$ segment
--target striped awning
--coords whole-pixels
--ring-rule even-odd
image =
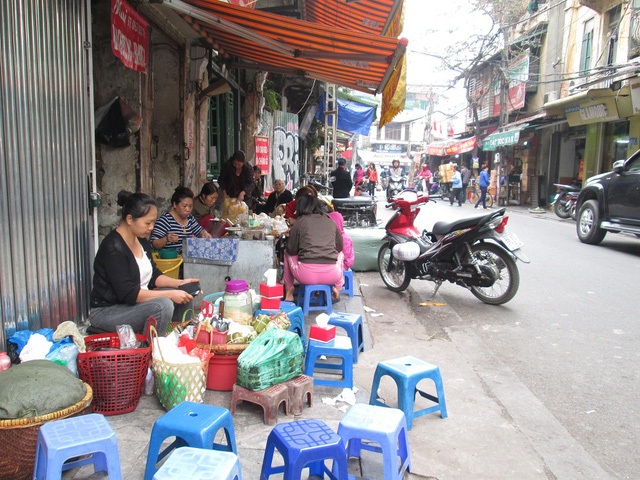
[[[407,44],[406,40],[373,33],[364,33],[292,18],[224,3],[217,0],[163,0],[164,4],[180,12],[185,20],[208,41],[213,48],[224,55],[242,58],[246,63],[233,63],[235,68],[249,68],[286,74],[306,76],[371,94],[382,92],[403,55]]]
[[[356,1],[342,0],[303,0],[304,10],[304,19],[310,22],[329,26],[345,30],[382,35],[394,36],[393,32],[388,32],[395,16],[400,12],[403,0],[360,0]]]

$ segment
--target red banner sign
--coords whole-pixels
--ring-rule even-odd
[[[463,140],[457,142],[452,145],[446,147],[445,150],[446,155],[454,155],[468,152],[474,149],[476,142],[476,136]]]
[[[111,40],[112,50],[115,56],[119,58],[125,66],[139,72],[146,73],[147,48],[148,44],[148,23],[124,0],[112,0],[111,5]]]
[[[269,141],[268,137],[256,136],[255,139],[255,165],[260,167],[262,173],[268,176],[270,169],[270,162]]]

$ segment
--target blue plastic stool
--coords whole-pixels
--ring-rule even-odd
[[[401,410],[361,404],[354,404],[339,423],[338,434],[345,442],[348,457],[361,457],[361,451],[366,450],[383,454],[384,480],[403,480],[405,471],[411,471],[410,451],[408,445],[408,436],[405,415]],[[363,443],[363,440],[370,442],[375,442],[375,444]],[[400,467],[398,467],[398,457],[400,457]]]
[[[260,309],[256,311],[256,314],[265,314],[270,315],[280,311],[286,312],[291,324],[288,330],[297,332],[301,339],[304,348],[306,345],[306,333],[305,328],[304,315],[301,307],[292,302],[281,301],[281,305],[279,310],[268,310]]]
[[[350,298],[354,298],[354,271],[350,268],[343,272],[344,278],[344,284],[342,289],[340,293],[347,293]]]
[[[311,285],[299,285],[297,304],[301,307],[305,316],[309,315],[309,311],[325,310],[328,314],[332,313],[332,285],[309,284]],[[319,298],[314,298],[315,292],[319,292]]]
[[[357,364],[359,352],[364,350],[363,332],[362,319],[361,315],[355,314],[334,312],[330,315],[329,324],[344,329],[351,340],[353,351],[353,362]]]
[[[35,460],[34,479],[40,480],[60,478],[63,471],[89,464],[93,464],[95,472],[108,472],[109,479],[118,480],[122,478],[117,442],[115,433],[103,414],[89,414],[48,422],[41,426],[38,435]],[[78,457],[90,454],[89,457],[65,463],[69,459]],[[12,445],[5,445],[4,448],[10,449]]]
[[[326,473],[332,480],[346,480],[348,476],[347,459],[345,447],[342,439],[321,420],[308,419],[276,425],[269,434],[264,455],[260,480],[267,480],[271,475],[284,473],[284,479],[291,480],[299,480],[303,469],[309,467],[309,477],[316,475],[324,479]],[[272,466],[274,452],[277,449],[284,459],[284,465],[278,466]],[[330,469],[325,464],[325,460],[333,460],[333,465]]]
[[[156,464],[176,448],[187,446],[198,448],[229,451],[237,453],[233,420],[230,412],[225,408],[185,401],[181,403],[156,420],[153,427],[148,452],[144,480],[151,480],[156,471]],[[224,429],[226,438],[226,444],[214,443],[216,434],[220,429]],[[160,453],[160,449],[164,440],[172,436],[176,437],[175,441]]]
[[[241,470],[237,454],[230,452],[220,451],[187,447],[182,447],[176,449],[153,477],[154,480],[242,480]]]
[[[304,374],[308,376],[314,376],[314,370],[317,368],[332,370],[340,370],[342,375],[340,380],[334,379],[314,378],[314,385],[319,385],[340,387],[347,388],[353,388],[353,352],[350,338],[343,336],[338,336],[330,342],[323,342],[311,339],[309,341],[305,359],[305,367]],[[324,362],[318,362],[317,358],[323,355],[328,357],[338,357],[343,361],[339,364]]]
[[[405,356],[399,358],[378,363],[374,376],[370,397],[369,405],[388,406],[378,399],[378,391],[381,377],[388,375],[395,381],[398,389],[398,408],[402,410],[406,416],[408,428],[412,428],[413,419],[431,413],[440,411],[441,418],[448,418],[443,385],[439,367],[411,356]],[[427,393],[417,388],[417,384],[422,380],[428,378],[434,381],[436,389],[436,396]],[[437,404],[417,411],[414,411],[416,393]]]

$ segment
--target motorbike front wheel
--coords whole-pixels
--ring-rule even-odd
[[[565,198],[561,198],[556,201],[553,208],[555,214],[559,217],[563,219],[568,219],[571,215],[571,209],[569,205],[568,207],[568,203]]]
[[[481,243],[472,246],[471,249],[473,259],[469,262],[477,264],[484,273],[495,279],[494,283],[490,286],[486,287],[472,286],[471,289],[472,294],[483,302],[492,305],[500,305],[506,303],[512,299],[518,291],[519,285],[519,272],[515,260],[505,251],[501,248],[491,243]]]
[[[391,246],[389,242],[385,242],[380,249],[378,255],[378,266],[381,277],[386,286],[391,290],[395,292],[402,292],[409,286],[411,279],[405,262],[392,257]]]

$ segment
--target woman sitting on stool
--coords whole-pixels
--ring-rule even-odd
[[[180,320],[184,311],[188,308],[193,298],[190,294],[178,287],[185,284],[198,281],[198,279],[174,279],[162,274],[154,264],[151,253],[151,246],[147,239],[153,228],[157,215],[157,208],[154,200],[146,194],[137,193],[129,195],[125,200],[120,198],[118,203],[122,206],[121,221],[118,227],[106,236],[99,248],[94,261],[93,288],[91,292],[91,310],[89,320],[94,329],[103,332],[115,332],[117,324],[130,324],[134,331],[141,334],[145,332],[149,317],[155,317],[159,334],[164,335],[171,319]]]
[[[312,284],[333,285],[333,300],[338,298],[344,282],[343,273],[343,238],[334,221],[325,214],[319,201],[316,197],[309,195],[303,195],[296,200],[296,215],[297,219],[290,231],[284,258],[284,269],[285,301],[293,301],[294,281],[307,285]]]

